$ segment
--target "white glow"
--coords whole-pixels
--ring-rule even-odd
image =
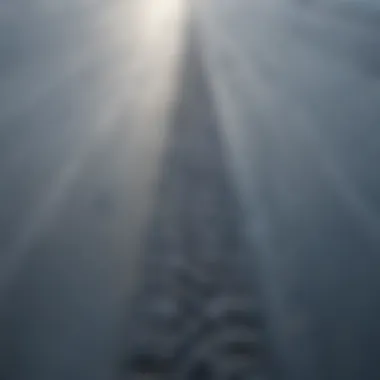
[[[125,153],[121,160],[124,167],[119,176],[127,176],[124,192],[129,196],[125,206],[127,215],[135,215],[131,220],[138,227],[142,223],[153,177],[157,171],[158,159],[163,143],[163,135],[172,95],[177,83],[177,75],[181,53],[185,11],[184,0],[154,0],[120,1],[103,4],[81,0],[75,6],[76,23],[72,24],[71,19],[66,20],[66,13],[62,10],[56,16],[65,35],[70,35],[71,28],[80,26],[84,33],[76,39],[59,40],[54,46],[61,46],[57,51],[48,51],[48,59],[41,58],[42,63],[17,72],[13,81],[31,89],[25,98],[13,82],[8,86],[14,90],[16,107],[10,109],[16,114],[27,107],[31,110],[37,110],[42,98],[48,98],[53,90],[61,86],[77,90],[66,93],[69,99],[75,94],[77,107],[70,114],[66,114],[58,119],[63,128],[72,129],[73,135],[86,128],[87,137],[77,149],[60,162],[45,189],[40,194],[22,224],[17,242],[10,249],[2,263],[0,290],[0,297],[7,292],[9,283],[17,276],[35,241],[48,230],[57,216],[64,213],[65,203],[72,192],[75,183],[80,181],[96,151],[110,143],[119,126],[125,129]],[[46,9],[46,20],[40,24],[48,31],[36,37],[37,42],[51,31],[55,32],[55,23]],[[57,109],[62,106],[58,98]]]

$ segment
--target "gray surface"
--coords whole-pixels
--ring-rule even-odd
[[[0,249],[0,379],[109,379],[118,349],[116,345],[121,338],[120,330],[128,311],[128,298],[138,278],[138,253],[139,236],[148,214],[166,132],[166,116],[172,92],[176,84],[182,11],[177,1],[115,1],[106,3],[99,1],[11,1],[0,2],[0,60],[0,224],[1,228]]]
[[[231,149],[235,171],[248,221],[248,235],[260,250],[261,272],[277,348],[284,361],[286,372],[291,379],[377,379],[379,374],[378,355],[380,348],[380,309],[378,300],[380,257],[380,177],[378,171],[380,156],[380,12],[378,1],[303,1],[271,0],[243,1],[211,0],[199,6],[203,24],[204,44],[209,70],[225,132],[224,136]]]
[[[6,0],[0,1],[0,311],[0,379],[109,379],[128,299],[136,278],[141,227],[145,225],[155,190],[155,174],[160,172],[160,160],[166,144],[166,111],[176,84],[184,0],[101,1],[97,0],[44,1]],[[207,0],[197,2],[202,29],[202,49],[220,123],[226,159],[244,207],[248,237],[256,247],[258,261],[246,256],[247,268],[258,266],[272,333],[272,346],[278,355],[282,376],[292,379],[377,379],[380,335],[378,299],[380,258],[379,195],[380,49],[380,21],[378,1]]]

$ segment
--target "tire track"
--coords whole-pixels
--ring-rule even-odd
[[[130,340],[131,349],[126,360],[127,378],[138,379],[243,379],[262,375],[261,358],[263,352],[262,335],[263,325],[260,313],[252,303],[254,299],[251,289],[246,285],[239,269],[239,255],[247,249],[242,234],[242,222],[224,162],[223,151],[217,125],[218,121],[202,66],[200,48],[194,30],[190,30],[183,74],[183,81],[172,123],[169,143],[158,192],[156,209],[147,238],[145,257],[145,280],[132,322]]]

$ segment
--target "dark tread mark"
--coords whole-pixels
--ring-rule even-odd
[[[242,222],[224,163],[216,116],[214,112],[208,87],[200,63],[199,46],[190,38],[183,88],[174,120],[168,154],[160,184],[156,211],[146,243],[145,268],[146,280],[138,307],[140,311],[133,326],[132,351],[127,364],[129,373],[133,379],[148,375],[150,379],[198,379],[244,379],[247,373],[251,375],[258,372],[262,344],[260,335],[263,325],[258,312],[252,305],[255,299],[251,289],[240,277],[239,257],[246,248],[241,234]]]
[[[213,366],[211,364],[204,361],[200,361],[202,362],[195,363],[189,372],[188,377],[187,375],[186,380],[211,380],[215,379]]]

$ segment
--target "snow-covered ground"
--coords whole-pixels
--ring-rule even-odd
[[[378,1],[209,0],[199,3],[198,14],[202,22],[205,59],[223,124],[223,132],[229,148],[248,223],[248,233],[259,250],[264,285],[278,347],[290,368],[291,379],[360,378],[373,378],[377,360],[380,312],[377,300],[380,283],[378,279],[380,240],[380,176],[377,171],[380,157],[380,10]]]
[[[35,0],[6,0],[0,4],[0,377],[9,380],[110,379],[121,322],[128,308],[127,295],[136,277],[139,234],[148,214],[165,144],[167,113],[177,84],[185,0]],[[272,335],[271,343],[291,379],[377,379],[380,338],[378,297],[380,257],[380,183],[377,166],[380,159],[380,13],[378,1],[329,0],[188,0],[188,4],[196,4],[208,80],[213,88],[224,144],[244,209],[248,234],[258,255],[247,257],[247,269],[258,265]]]
[[[139,235],[147,215],[165,139],[167,112],[171,105],[172,92],[176,86],[184,14],[181,0],[104,1],[94,0],[37,0],[32,2],[23,0],[5,0],[0,5],[0,379],[108,379],[115,368],[115,341],[124,338],[118,329],[128,311],[128,298],[137,279]]]

